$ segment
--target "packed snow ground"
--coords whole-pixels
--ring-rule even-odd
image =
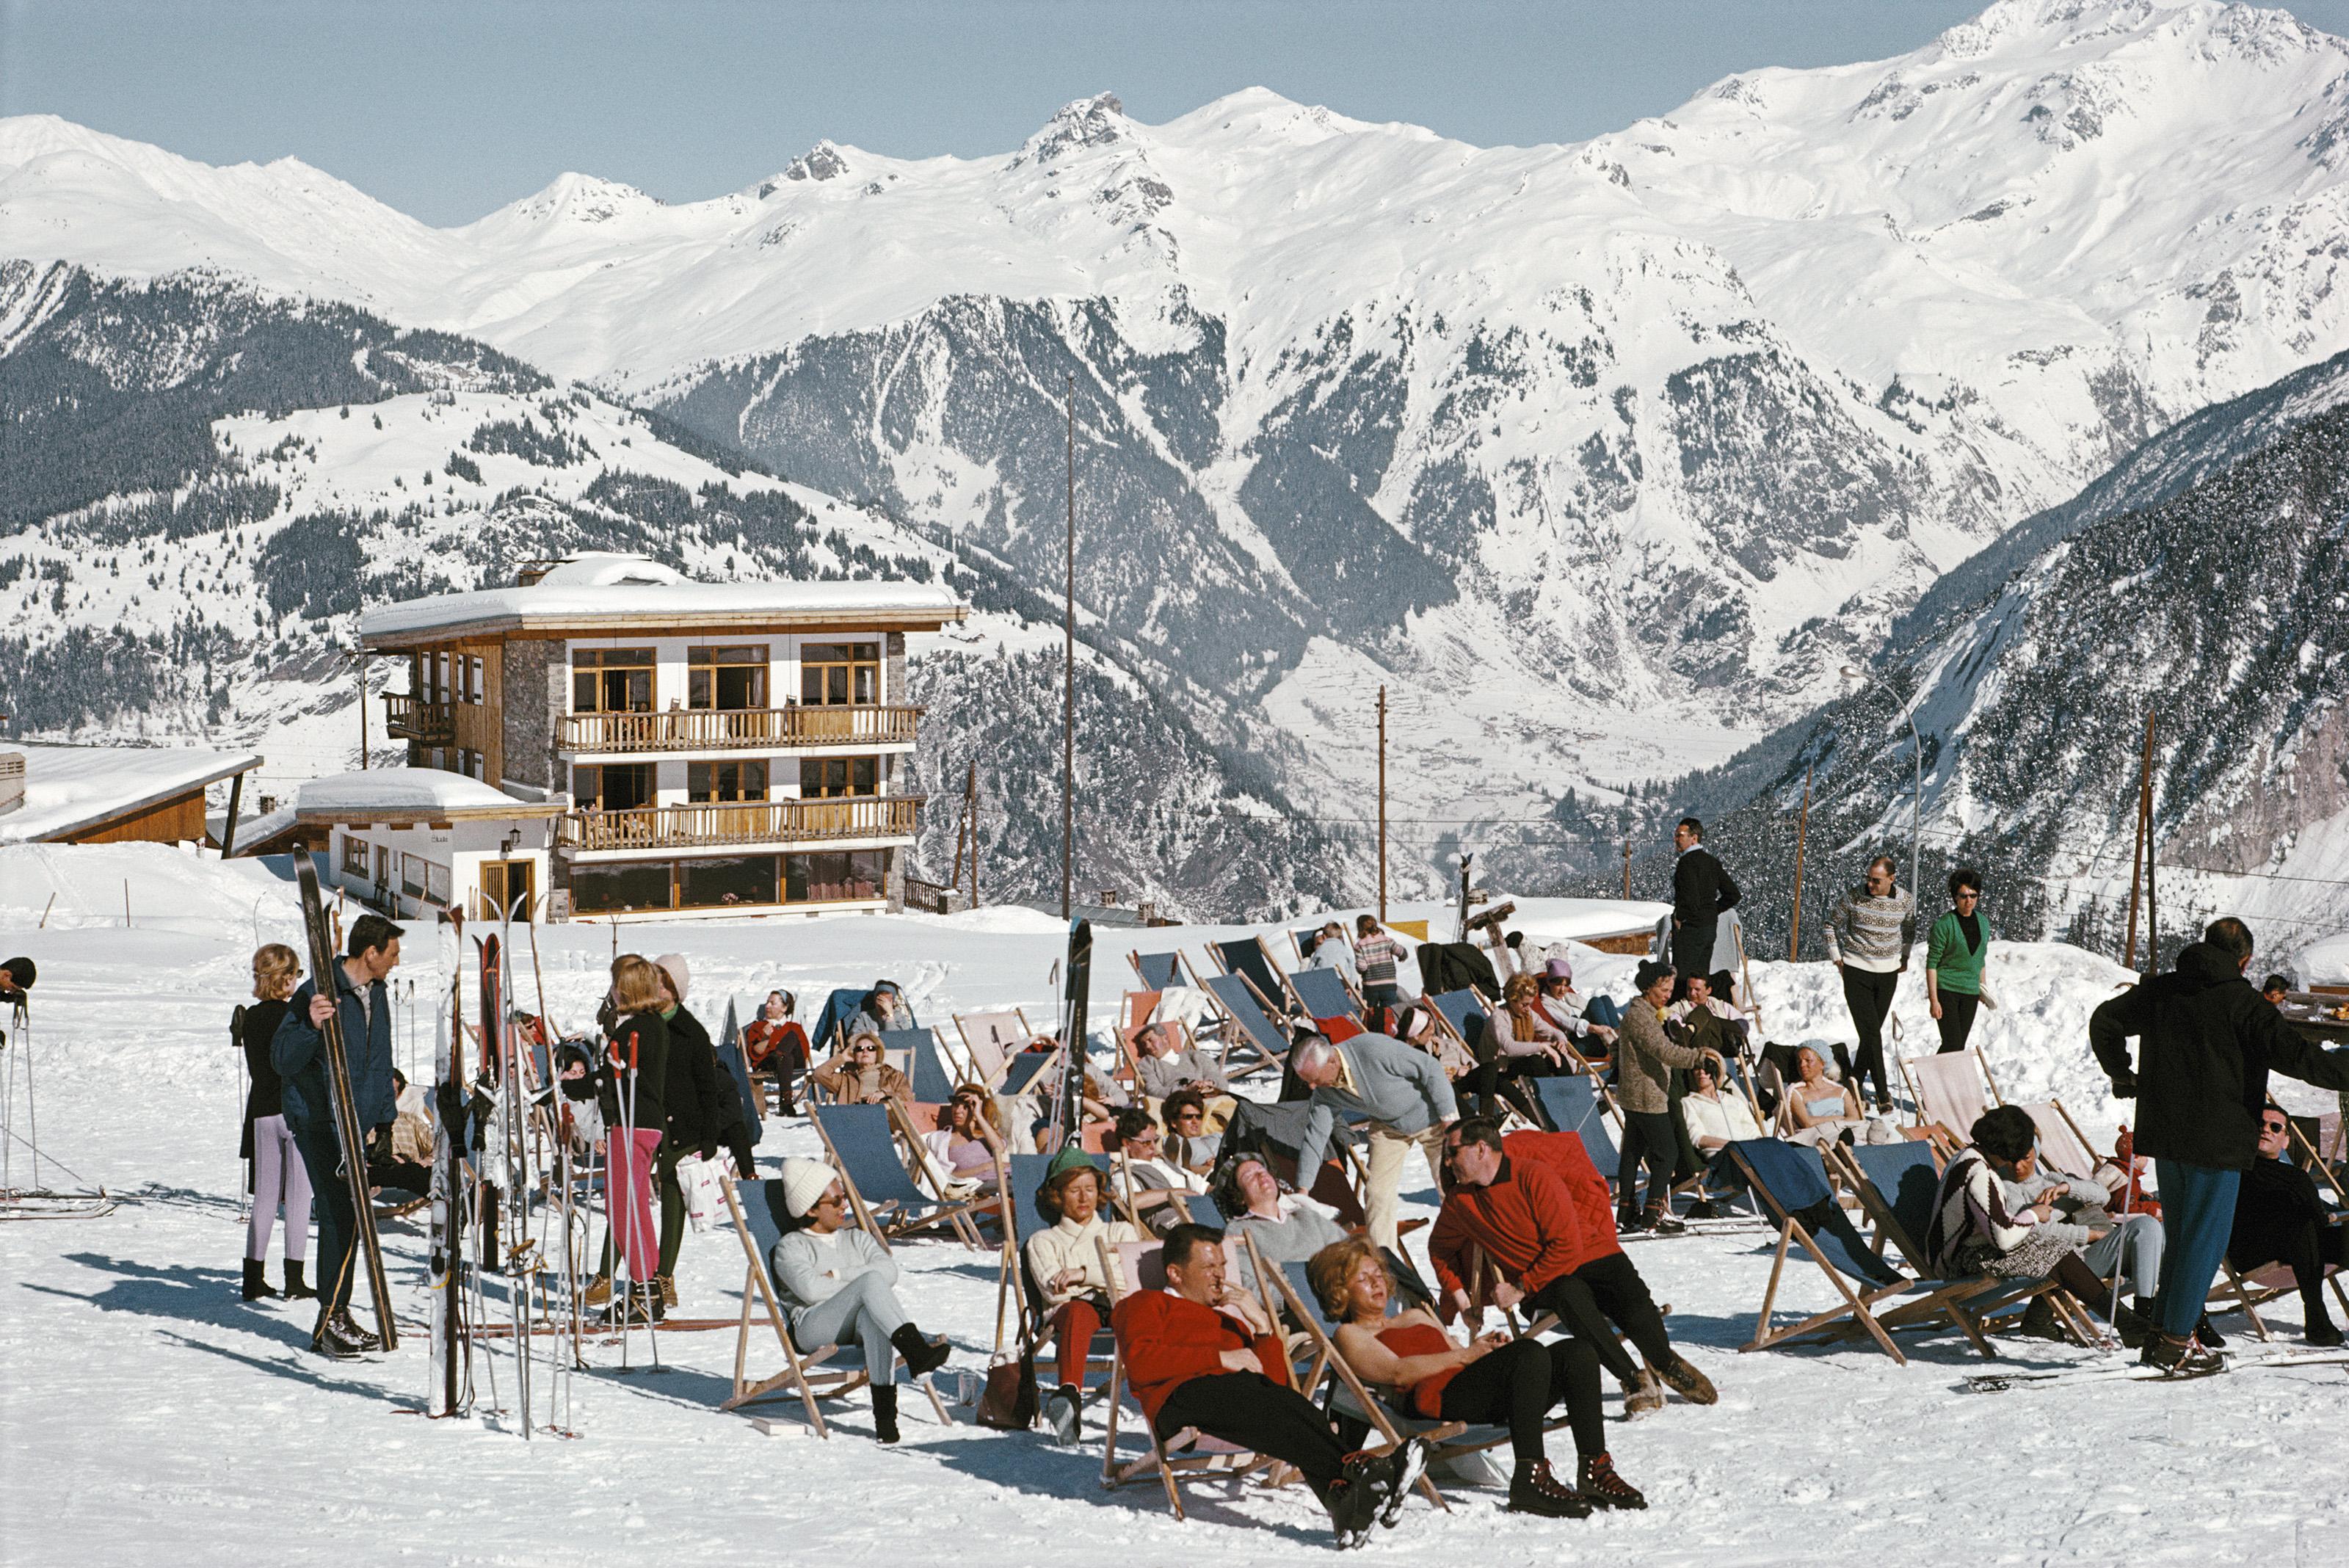
[[[1102,1492],[1098,1446],[1059,1451],[1039,1437],[939,1427],[911,1400],[901,1449],[876,1451],[862,1397],[848,1402],[831,1443],[801,1433],[795,1407],[766,1407],[782,1437],[716,1409],[731,1373],[731,1332],[665,1334],[662,1373],[619,1373],[610,1348],[575,1379],[571,1440],[521,1438],[500,1415],[428,1422],[422,1336],[366,1364],[333,1365],[305,1354],[307,1310],[237,1299],[239,1061],[225,1031],[254,940],[295,939],[293,889],[259,862],[213,863],[153,846],[0,849],[0,948],[40,961],[34,1059],[43,1149],[127,1199],[110,1218],[0,1227],[0,1563],[67,1562],[575,1563],[616,1548],[639,1559],[858,1563],[937,1551],[974,1568],[1044,1560],[1279,1563],[1327,1549],[1322,1517],[1305,1494],[1193,1487],[1179,1524],[1150,1487]],[[1985,1366],[1953,1338],[1904,1339],[1909,1366],[1861,1348],[1744,1355],[1771,1250],[1752,1235],[1639,1242],[1633,1253],[1687,1352],[1723,1388],[1722,1404],[1609,1428],[1618,1464],[1651,1500],[1647,1513],[1547,1523],[1503,1513],[1496,1492],[1454,1489],[1449,1518],[1417,1503],[1366,1554],[1382,1561],[1767,1563],[1940,1560],[2035,1563],[2339,1562],[2349,1546],[2347,1367],[2255,1370],[2175,1388],[2123,1382],[1977,1397],[1963,1377]],[[1052,1016],[1059,923],[1022,911],[631,928],[625,946],[691,957],[696,1007],[709,1022],[781,984],[812,1010],[829,987],[898,977],[926,1022],[957,1010],[1021,1004],[1033,1021]],[[2122,977],[2110,962],[2057,945],[2002,948],[1992,973],[2004,1003],[1981,1037],[2009,1094],[2061,1093],[2098,1139],[2116,1119],[2085,1051],[2085,1015]],[[991,1349],[996,1262],[947,1242],[901,1244],[906,1303],[976,1370]],[[1839,996],[1825,966],[1761,964],[1754,976],[1773,1038],[1846,1033]],[[583,1023],[604,986],[612,931],[575,925],[541,932],[547,1004],[560,1022]],[[405,952],[398,1054],[420,1064],[454,946],[419,929]],[[678,1272],[683,1314],[718,1317],[736,1309],[743,1258],[727,1231],[689,1236]],[[1130,946],[1200,948],[1209,927],[1103,934],[1095,971],[1095,1017],[1112,1015]],[[402,1318],[423,1318],[421,1230],[403,1222],[385,1231]],[[804,1122],[769,1123],[760,1161],[814,1149]],[[1785,1303],[1813,1311],[1832,1293],[1810,1267],[1790,1268]],[[477,1362],[483,1407],[513,1397],[510,1361]],[[1588,979],[1623,992],[1630,961],[1578,950]],[[2079,1362],[2083,1353],[2010,1341],[2013,1366]],[[1899,1008],[1911,1043],[1930,1037],[1920,1000],[1904,991]],[[1575,912],[1527,903],[1530,937]],[[2297,1308],[2287,1301],[2272,1315],[2291,1341]],[[753,1346],[754,1376],[777,1358]]]

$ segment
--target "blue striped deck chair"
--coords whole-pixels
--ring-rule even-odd
[[[1427,1005],[1433,1007],[1461,1044],[1473,1055],[1477,1053],[1489,1016],[1483,999],[1472,986],[1423,998]]]
[[[1185,966],[1179,951],[1146,955],[1138,951],[1128,953],[1145,990],[1161,991],[1191,983],[1184,972]]]
[[[1875,1226],[1875,1250],[1880,1253],[1889,1241],[1921,1278],[1934,1272],[1922,1242],[1930,1232],[1941,1172],[1930,1141],[1909,1140],[1895,1144],[1837,1146],[1828,1151]],[[1980,1276],[1981,1292],[1965,1299],[1966,1312],[1978,1324],[2043,1293],[2067,1326],[2086,1344],[2096,1344],[2099,1336],[2075,1297],[2053,1282]]]
[[[1281,973],[1260,938],[1253,937],[1208,943],[1209,951],[1226,975],[1245,975],[1268,1005],[1286,992]]]
[[[1240,1029],[1246,1044],[1257,1053],[1264,1064],[1284,1063],[1288,1050],[1288,1041],[1245,976],[1226,974],[1206,977],[1205,986],[1228,1017]],[[1227,1044],[1225,1054],[1228,1057],[1231,1046]]]
[[[1550,1119],[1556,1131],[1575,1133],[1581,1137],[1593,1164],[1611,1184],[1620,1152],[1612,1130],[1604,1116],[1605,1106],[1590,1079],[1580,1073],[1527,1079],[1543,1111]]]
[[[1952,1282],[1913,1279],[1870,1249],[1835,1200],[1818,1156],[1807,1147],[1772,1138],[1732,1142],[1724,1151],[1779,1231],[1779,1239],[1754,1338],[1741,1351],[1765,1349],[1802,1339],[1837,1341],[1866,1335],[1900,1366],[1908,1361],[1892,1338],[1892,1329],[1946,1324],[1958,1329],[1985,1356],[1996,1356],[1966,1300],[2008,1282],[1975,1279]],[[1788,1253],[1797,1244],[1815,1262],[1841,1298],[1841,1303],[1781,1328],[1773,1325],[1775,1303]]]
[[[1046,1070],[1060,1061],[1061,1054],[1058,1050],[1030,1052],[1023,1051],[1012,1056],[1009,1061],[997,1088],[999,1094],[1014,1096],[1034,1093],[1041,1086],[1040,1081]]]
[[[1294,950],[1298,953],[1300,964],[1309,961],[1312,952],[1320,940],[1319,926],[1299,929],[1289,929],[1288,934]]]
[[[887,1248],[890,1239],[947,1225],[972,1248],[982,1245],[968,1216],[975,1209],[993,1207],[993,1196],[968,1201],[944,1199],[917,1187],[898,1153],[896,1140],[901,1132],[911,1144],[916,1137],[893,1103],[879,1105],[828,1105],[811,1106],[812,1116],[833,1166],[839,1173],[858,1222]]]
[[[944,1065],[934,1032],[928,1028],[885,1031],[882,1036],[885,1049],[892,1054],[908,1052],[911,1064],[908,1074],[916,1100],[936,1105],[951,1099],[954,1085]]]
[[[835,1344],[801,1349],[792,1339],[771,1273],[772,1249],[780,1238],[781,1181],[736,1180],[724,1176],[720,1186],[747,1259],[731,1391],[719,1407],[728,1411],[764,1399],[799,1397],[818,1437],[829,1438],[829,1430],[818,1402],[851,1394],[870,1381],[860,1355],[854,1368],[821,1365],[839,1352]],[[755,1323],[761,1317],[772,1330],[785,1359],[784,1370],[754,1382],[746,1373]],[[928,1379],[920,1380],[942,1425],[952,1424]]]
[[[730,1080],[741,1107],[748,1145],[755,1148],[762,1136],[762,1098],[750,1078],[740,1035],[736,1006],[730,997],[721,1034],[716,1047],[717,1058]]]
[[[1358,1023],[1362,1022],[1361,1005],[1340,973],[1330,970],[1303,969],[1286,976],[1290,992],[1301,1011],[1314,1019],[1342,1018]]]
[[[1006,1209],[1012,1218],[999,1272],[997,1348],[1002,1351],[1009,1291],[1016,1281],[1023,1305],[1022,1319],[1029,1326],[1022,1337],[1023,1348],[1041,1340],[1050,1330],[1042,1300],[1025,1267],[1025,1247],[1030,1238],[1049,1224],[1036,1200],[1054,1156],[1014,1154],[1009,1157],[1006,1188]],[[1095,1155],[1089,1157],[1102,1176],[1105,1210],[1110,1177],[1108,1157]],[[1111,1357],[1099,1352],[1087,1363],[1087,1371],[1107,1371]]]

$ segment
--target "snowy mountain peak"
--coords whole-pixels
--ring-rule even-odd
[[[848,173],[849,165],[837,145],[826,139],[792,161],[784,171],[783,179],[795,182],[825,181]]]
[[[567,171],[533,195],[498,210],[473,226],[475,232],[511,228],[518,224],[603,224],[634,213],[653,211],[666,205],[658,199],[623,182]]]
[[[1015,168],[1024,158],[1043,165],[1076,149],[1106,146],[1129,139],[1135,126],[1125,115],[1121,101],[1112,94],[1104,91],[1089,99],[1075,100],[1062,107],[1047,124],[1029,139],[1012,163]]]

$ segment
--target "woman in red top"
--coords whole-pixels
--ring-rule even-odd
[[[1363,1380],[1394,1389],[1400,1404],[1423,1419],[1508,1427],[1514,1460],[1508,1509],[1552,1517],[1582,1518],[1599,1507],[1645,1508],[1644,1496],[1617,1477],[1606,1450],[1597,1355],[1585,1341],[1572,1336],[1548,1343],[1490,1333],[1457,1347],[1431,1313],[1415,1306],[1389,1317],[1393,1282],[1379,1251],[1367,1239],[1357,1237],[1325,1248],[1308,1262],[1308,1278],[1325,1314],[1338,1324],[1334,1337],[1339,1350]],[[1545,1422],[1549,1410],[1564,1403],[1580,1459],[1580,1490],[1569,1489],[1555,1480],[1545,1452]]]
[[[794,1019],[795,999],[791,992],[776,991],[769,992],[760,1016],[743,1030],[742,1039],[751,1074],[772,1077],[778,1085],[780,1113],[795,1115],[794,1086],[810,1064],[810,1045],[805,1032]]]

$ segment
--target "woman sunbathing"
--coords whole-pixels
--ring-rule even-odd
[[[1798,1080],[1785,1088],[1785,1107],[1794,1129],[1785,1135],[1788,1140],[1816,1147],[1837,1141],[1875,1143],[1898,1141],[1900,1134],[1880,1119],[1869,1119],[1857,1093],[1848,1085],[1838,1083],[1826,1075],[1823,1057],[1807,1044],[1797,1051],[1795,1061]]]
[[[999,1158],[1009,1152],[991,1093],[979,1085],[966,1084],[957,1087],[942,1111],[940,1127],[923,1139],[928,1154],[948,1181],[975,1183],[979,1189],[991,1189],[997,1182]]]
[[[1041,1299],[1055,1337],[1059,1384],[1043,1407],[1048,1424],[1061,1442],[1072,1442],[1080,1433],[1083,1375],[1094,1339],[1110,1317],[1109,1283],[1102,1264],[1100,1249],[1145,1240],[1134,1225],[1100,1215],[1102,1188],[1100,1173],[1081,1152],[1071,1151],[1055,1158],[1035,1200],[1039,1213],[1051,1224],[1030,1237],[1023,1252],[1029,1278]]]
[[[1346,1232],[1319,1207],[1294,1194],[1284,1194],[1280,1181],[1262,1157],[1243,1154],[1227,1164],[1213,1190],[1217,1206],[1227,1218],[1227,1236],[1249,1238],[1268,1265],[1306,1262],[1327,1247],[1346,1240]],[[1243,1251],[1239,1270],[1244,1287],[1253,1290],[1257,1286]]]
[[[1339,1351],[1364,1381],[1393,1390],[1396,1403],[1421,1420],[1507,1426],[1514,1461],[1507,1508],[1550,1517],[1582,1518],[1599,1507],[1645,1508],[1645,1498],[1617,1475],[1606,1449],[1598,1355],[1587,1342],[1574,1335],[1546,1343],[1494,1333],[1481,1335],[1465,1346],[1454,1345],[1433,1315],[1416,1305],[1389,1316],[1394,1283],[1384,1262],[1368,1239],[1351,1238],[1319,1251],[1307,1264],[1308,1280],[1325,1314],[1338,1324],[1333,1336]],[[1570,1490],[1554,1479],[1545,1450],[1545,1417],[1559,1404],[1565,1405],[1579,1458],[1579,1488]]]

